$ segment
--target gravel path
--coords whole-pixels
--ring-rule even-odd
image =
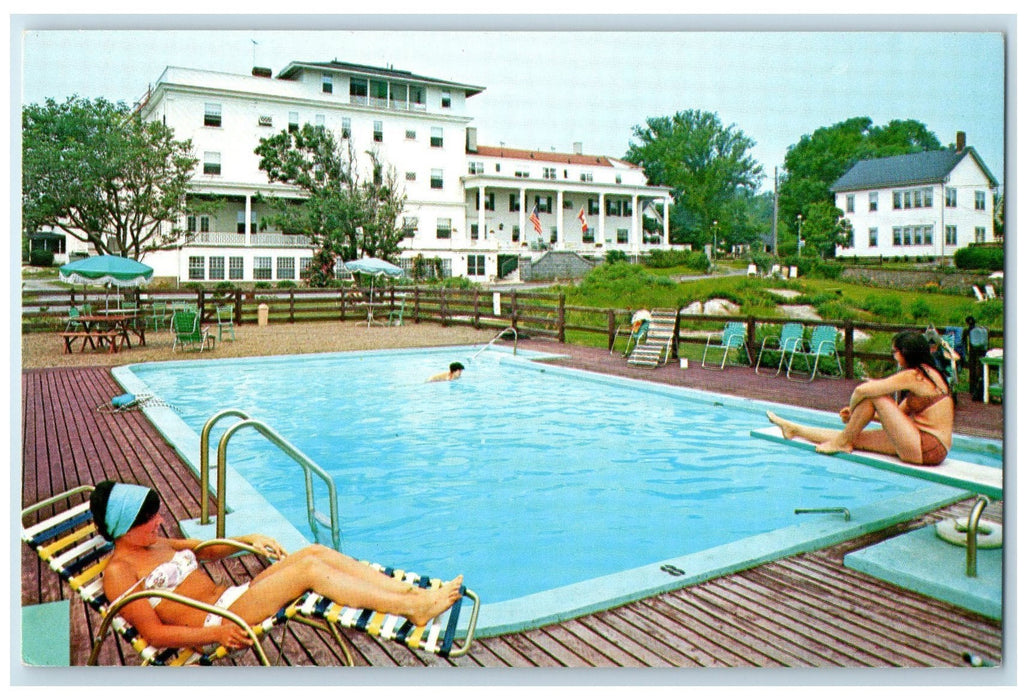
[[[264,327],[245,325],[236,327],[236,341],[217,342],[213,351],[172,351],[173,339],[169,331],[146,332],[146,347],[135,345],[113,354],[88,350],[65,355],[62,340],[54,333],[31,333],[22,336],[21,363],[23,369],[82,366],[115,366],[142,362],[225,357],[266,356],[356,350],[369,350],[399,347],[421,347],[486,343],[497,333],[493,330],[478,330],[465,326],[444,327],[430,323],[405,325],[400,327],[371,327],[351,321],[343,321],[269,325]]]

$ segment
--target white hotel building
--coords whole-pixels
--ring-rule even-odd
[[[406,233],[400,262],[409,270],[416,255],[440,260],[443,273],[485,283],[509,273],[523,257],[539,257],[548,249],[599,259],[612,249],[634,256],[669,246],[668,218],[653,214],[670,206],[670,190],[648,186],[641,168],[609,157],[584,155],[577,143],[569,153],[531,151],[478,145],[467,102],[485,88],[387,69],[336,62],[291,63],[274,78],[268,69],[255,69],[250,76],[168,67],[137,106],[144,120],[161,120],[174,130],[176,140],[190,139],[199,162],[191,184],[191,197],[216,197],[220,204],[215,214],[189,214],[180,224],[191,233],[181,249],[149,253],[144,260],[159,275],[199,281],[298,280],[314,252],[307,237],[286,234],[268,227],[264,216],[270,213],[255,195],[302,196],[295,188],[269,182],[254,151],[260,139],[305,123],[322,125],[338,138],[351,141],[358,156],[373,148],[405,187],[406,205],[399,223]],[[536,206],[540,232],[529,217]]]

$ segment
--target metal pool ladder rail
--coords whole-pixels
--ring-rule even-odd
[[[225,409],[212,416],[203,427],[200,438],[200,467],[201,489],[200,500],[201,512],[200,523],[205,526],[210,522],[209,493],[209,451],[210,433],[216,423],[227,417],[237,417],[243,419],[228,428],[220,439],[217,454],[217,477],[216,488],[217,510],[216,537],[225,538],[227,448],[230,438],[243,428],[250,427],[256,430],[300,466],[304,473],[308,522],[316,542],[320,541],[318,523],[330,529],[333,547],[339,551],[341,546],[336,489],[333,479],[318,465],[265,423],[251,418],[244,412],[238,409]],[[329,503],[329,517],[317,511],[314,501],[313,476],[320,478],[327,486]]]
[[[476,352],[471,358],[472,362],[479,355],[490,347],[505,334],[510,331],[512,331],[514,335],[514,341],[513,354],[516,355],[517,351],[518,332],[516,328],[511,326],[511,327],[506,328],[493,337],[487,344]]]

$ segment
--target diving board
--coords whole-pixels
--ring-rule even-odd
[[[926,467],[908,464],[895,457],[860,451],[849,453],[842,452],[824,456],[832,456],[953,487],[960,488],[995,499],[1003,499],[1002,469],[975,464],[969,462],[947,458],[937,467]],[[789,440],[782,436],[780,428],[772,426],[751,431],[751,436],[810,451],[815,451],[816,445],[800,438]]]

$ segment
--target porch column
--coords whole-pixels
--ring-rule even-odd
[[[526,189],[522,187],[519,191],[520,205],[520,209],[518,219],[519,221],[520,243],[527,243],[527,236],[526,225],[527,221],[526,204]]]
[[[598,214],[599,220],[598,232],[599,242],[602,242],[605,250],[606,245],[605,226],[606,221],[605,210],[605,193],[601,192],[599,194],[599,210]]]
[[[565,237],[563,229],[563,188],[557,190],[556,214],[557,226],[557,239],[553,246],[554,249],[561,249],[564,247]]]
[[[252,195],[248,192],[245,196],[244,225],[244,244],[247,248],[251,246],[251,236],[252,232],[251,228],[252,206]]]
[[[485,217],[485,209],[486,205],[485,194],[485,185],[481,184],[478,187],[478,201],[479,205],[478,210],[478,221],[479,239],[485,240],[486,236]],[[470,238],[469,233],[468,234],[468,238]]]
[[[631,200],[632,213],[629,239],[633,252],[637,254],[640,253],[642,233],[641,226],[641,216],[639,209],[638,202],[639,202],[637,193],[633,193]]]

